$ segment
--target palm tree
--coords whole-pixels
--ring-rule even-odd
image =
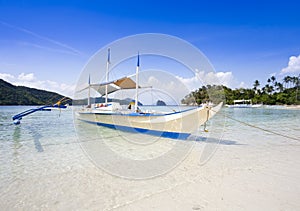
[[[292,77],[292,80],[296,88],[296,101],[295,102],[299,101],[298,100],[298,91],[300,83],[300,73],[298,77],[294,76],[296,77]]]
[[[256,91],[257,91],[257,87],[261,86],[260,85],[259,81],[257,80],[256,79],[253,85],[254,88],[252,88]]]
[[[275,89],[280,91],[278,92],[282,92],[284,88],[282,83],[278,82],[277,81],[275,85],[277,88]]]
[[[265,87],[265,91],[269,94],[270,94],[274,91],[274,87],[269,85],[268,83]]]
[[[287,85],[290,84],[291,80],[291,77],[289,76],[285,76],[287,77],[284,77],[283,81],[285,84],[286,89],[287,87]]]
[[[295,88],[296,87],[299,85],[299,78],[295,76],[296,77],[291,77],[291,82]]]
[[[273,77],[272,75],[271,80],[273,84],[274,85],[275,85],[276,79],[274,75]]]

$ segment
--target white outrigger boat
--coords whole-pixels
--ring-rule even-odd
[[[146,112],[141,111],[138,106],[138,91],[140,87],[138,84],[139,66],[139,54],[137,60],[136,75],[136,82],[129,77],[124,77],[120,79],[108,82],[108,69],[110,62],[110,53],[109,51],[108,56],[106,72],[106,80],[107,82],[99,84],[91,84],[89,79],[89,86],[84,89],[84,90],[88,89],[89,96],[88,97],[88,106],[85,108],[77,112],[77,118],[84,122],[95,124],[101,126],[124,131],[136,133],[139,133],[177,139],[186,139],[202,125],[203,125],[220,110],[223,104],[222,102],[214,107],[210,105],[202,105],[201,107],[191,108],[181,111],[173,111],[168,113],[164,113],[156,111]],[[119,103],[115,102],[108,102],[108,94],[109,94],[122,89],[135,89],[136,91],[134,103],[130,109],[123,109]],[[105,95],[105,103],[99,104],[90,104],[90,91],[91,87],[103,96]]]

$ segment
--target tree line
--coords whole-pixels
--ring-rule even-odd
[[[253,84],[253,88],[244,88],[232,89],[222,85],[211,85],[203,86],[187,95],[181,102],[182,104],[193,105],[199,105],[203,103],[210,101],[216,103],[222,101],[226,101],[227,104],[233,104],[233,100],[247,99],[251,99],[254,104],[281,105],[300,105],[300,74],[297,76],[288,76],[284,77],[282,81],[277,81],[275,76],[268,78],[265,85],[261,88],[261,83],[256,79]]]

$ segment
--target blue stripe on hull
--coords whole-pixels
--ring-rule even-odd
[[[95,124],[99,126],[101,126],[109,128],[123,131],[127,132],[136,133],[141,133],[143,134],[156,136],[174,139],[180,139],[185,140],[192,134],[186,133],[181,133],[164,131],[152,130],[140,128],[136,128],[127,126],[123,126],[111,124],[104,123],[98,122],[89,121],[80,119],[80,120],[88,123]]]

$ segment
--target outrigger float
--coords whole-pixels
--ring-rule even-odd
[[[93,124],[104,127],[135,133],[139,133],[170,138],[177,139],[186,139],[202,125],[203,125],[219,111],[223,104],[222,102],[214,107],[210,105],[202,105],[202,106],[181,111],[176,111],[168,113],[163,113],[158,111],[144,112],[141,111],[138,106],[138,91],[140,87],[138,83],[139,79],[140,58],[138,53],[137,60],[137,64],[136,68],[135,81],[130,78],[132,77],[124,77],[120,79],[112,81],[108,81],[108,72],[110,61],[110,51],[108,48],[108,57],[106,69],[106,82],[99,84],[91,84],[89,79],[88,87],[84,88],[78,92],[88,89],[88,105],[84,108],[76,111],[77,119],[84,122]],[[108,94],[115,92],[123,89],[135,89],[136,91],[134,102],[130,109],[124,110],[118,102],[108,102]],[[99,104],[90,104],[90,89],[92,88],[104,97],[105,95],[105,102],[99,106]]]
[[[17,114],[12,117],[13,123],[16,125],[20,124],[23,117],[29,115],[38,111],[51,111],[53,109],[64,109],[68,106],[60,104],[67,98],[65,97],[64,97],[56,103],[52,105],[45,105],[40,107],[29,109],[23,112]]]

